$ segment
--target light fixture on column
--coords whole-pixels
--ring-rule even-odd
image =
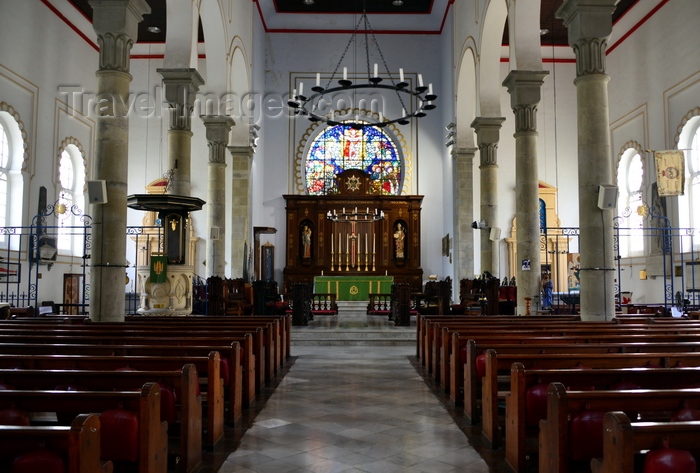
[[[250,127],[250,145],[253,150],[257,149],[257,145],[259,138],[258,131],[260,130],[260,126],[256,124],[252,124]]]
[[[456,136],[457,134],[453,127],[445,137],[445,138],[449,140],[445,143],[446,148],[452,146],[456,144]]]
[[[383,220],[385,217],[384,212],[375,208],[372,212],[368,206],[364,212],[356,207],[348,212],[343,208],[341,213],[338,213],[334,208],[333,212],[329,210],[327,214],[327,219],[335,223],[362,222],[373,222]]]
[[[433,92],[432,82],[424,86],[422,74],[418,74],[418,85],[413,89],[405,79],[403,67],[399,69],[398,83],[395,76],[390,72],[369,22],[365,8],[353,31],[350,39],[342,54],[338,63],[324,86],[321,85],[321,73],[317,73],[315,85],[311,87],[312,95],[305,95],[304,82],[299,82],[298,89],[294,88],[287,103],[295,115],[307,116],[311,122],[323,122],[333,126],[343,123],[357,129],[372,126],[382,127],[392,124],[407,125],[412,118],[426,117],[426,111],[437,108],[433,102],[438,97]],[[401,115],[390,117],[380,112],[378,121],[370,122],[363,120],[344,109],[343,111],[333,105],[333,93],[342,92],[346,97],[350,91],[354,96],[359,93],[375,94],[390,90],[395,93],[398,100],[397,108],[401,107]],[[337,85],[332,85],[340,70],[346,54],[354,42],[357,50],[357,37],[360,32],[364,37],[364,44],[366,69],[366,82],[353,83],[348,77],[348,67],[342,67],[342,79],[337,80]],[[388,78],[389,84],[383,83],[384,78],[380,77],[378,63],[374,62],[373,71],[370,71],[370,35],[371,43],[375,46],[383,68]],[[354,74],[359,77],[359,70]]]

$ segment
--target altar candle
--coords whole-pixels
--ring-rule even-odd
[[[373,253],[377,252],[376,251],[376,235],[373,234]]]
[[[334,239],[335,238],[331,237],[331,254],[335,253],[334,252]]]
[[[365,237],[365,249],[367,252],[368,248],[368,236],[366,232]]]
[[[340,231],[338,235],[339,245],[339,254],[342,253],[342,244]]]

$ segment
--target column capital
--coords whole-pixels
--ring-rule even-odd
[[[223,115],[219,116],[206,116],[200,116],[205,126],[206,132],[206,137],[210,149],[209,160],[209,164],[224,164],[226,156],[225,153],[229,140],[229,134],[234,123],[234,121],[231,117]]]
[[[537,71],[511,70],[504,80],[502,85],[507,88],[511,98],[511,107],[532,105],[540,103],[541,95],[541,88],[545,78],[550,72],[541,70]]]
[[[480,166],[493,166],[497,165],[497,149],[500,137],[500,132],[501,126],[505,119],[504,117],[476,117],[470,125],[475,131],[477,135],[477,142],[481,155]]]
[[[239,157],[252,159],[255,152],[254,148],[250,146],[228,146],[227,148],[233,157]]]
[[[207,140],[212,141],[228,143],[229,133],[236,122],[230,116],[224,115],[203,115],[199,117],[204,123],[206,130],[206,136]]]
[[[166,101],[170,106],[171,122],[170,128],[176,130],[191,130],[191,116],[193,111],[195,98],[200,86],[204,84],[204,80],[195,68],[159,68],[157,71],[163,79],[164,89],[164,97]]]
[[[89,4],[93,10],[93,29],[97,35],[97,40],[99,47],[99,71],[114,71],[129,72],[129,53],[138,35],[138,25],[143,19],[143,15],[152,12],[146,0],[89,0]]]
[[[541,98],[541,89],[544,79],[548,75],[548,71],[533,71],[511,70],[503,82],[503,86],[507,88],[511,98],[511,106],[515,116],[515,127],[516,133],[525,132],[536,132],[537,128],[536,123],[536,117],[537,107]]]
[[[476,117],[472,122],[470,126],[474,129],[477,135],[477,143],[480,149],[483,144],[497,143],[499,141],[501,125],[505,121],[505,117]]]
[[[464,160],[473,159],[475,155],[479,148],[477,147],[462,147],[460,148],[453,148],[451,155],[454,160]]]
[[[576,54],[577,77],[592,74],[605,74],[605,53],[607,46],[607,42],[612,32],[612,15],[619,0],[566,0],[556,12],[555,17],[562,20],[568,31],[568,42]]]

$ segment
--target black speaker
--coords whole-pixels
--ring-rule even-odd
[[[107,195],[106,185],[106,181],[102,180],[97,180],[95,181],[87,181],[87,188],[88,200],[90,204],[104,204],[108,202]]]

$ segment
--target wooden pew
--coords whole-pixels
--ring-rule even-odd
[[[500,447],[502,440],[502,432],[499,428],[498,403],[499,399],[503,399],[510,389],[508,376],[505,381],[509,384],[505,389],[499,392],[499,371],[505,370],[509,371],[513,363],[520,362],[524,365],[526,369],[535,367],[543,369],[554,368],[575,368],[579,367],[591,369],[608,368],[653,367],[700,366],[700,353],[681,354],[677,353],[622,353],[588,354],[571,353],[561,354],[511,354],[499,355],[493,350],[486,350],[486,372],[482,392],[482,434],[485,444],[493,448]]]
[[[673,335],[675,340],[681,334],[688,335],[695,334],[700,338],[700,324],[665,327],[652,324],[634,325],[619,325],[608,322],[565,322],[563,323],[550,323],[545,326],[536,327],[532,325],[521,327],[495,327],[491,326],[467,329],[461,326],[448,324],[439,328],[441,334],[435,330],[431,357],[433,366],[431,371],[436,380],[449,392],[451,355],[461,349],[462,345],[460,341],[464,339],[475,338],[483,336],[493,337],[499,332],[505,336],[536,334],[543,336],[561,337],[588,334],[599,336],[608,335],[619,338],[622,334],[644,336],[654,334],[658,336]],[[455,339],[454,332],[459,333],[462,337]],[[458,345],[453,346],[456,340]]]
[[[256,376],[253,338],[250,333],[246,333],[237,341],[232,341],[233,336],[224,336],[219,339],[212,336],[201,336],[194,332],[189,336],[177,336],[157,337],[151,332],[142,336],[120,334],[114,335],[91,332],[86,333],[76,332],[71,335],[57,335],[50,332],[30,334],[10,334],[0,329],[0,343],[44,343],[73,345],[78,344],[120,346],[137,345],[141,347],[163,347],[163,353],[179,350],[181,354],[187,346],[194,350],[205,348],[207,356],[212,351],[219,351],[219,359],[229,374],[224,378],[226,389],[226,398],[231,404],[228,421],[233,422],[240,416],[241,409],[236,407],[241,403],[247,408],[254,401],[259,380]],[[203,373],[202,367],[198,365],[198,370]]]
[[[119,472],[119,464],[133,458],[126,458],[132,455],[139,473],[167,473],[167,423],[160,420],[160,388],[157,383],[146,383],[140,391],[74,391],[4,390],[0,391],[0,408],[13,407],[31,413],[54,412],[58,415],[76,415],[75,411],[86,411],[94,413],[100,413],[102,458],[113,462]],[[138,418],[137,446],[130,444],[128,439],[121,437],[119,433],[110,431],[105,418],[106,412],[120,409],[135,412]],[[119,457],[111,458],[110,452],[104,450],[105,445],[119,445]]]
[[[140,344],[179,345],[191,344],[195,337],[200,337],[200,341],[218,339],[226,344],[237,341],[241,344],[243,350],[241,361],[244,367],[244,394],[245,402],[252,402],[256,393],[260,393],[267,377],[272,380],[275,368],[265,369],[267,359],[274,360],[271,350],[274,343],[270,342],[271,332],[269,326],[266,330],[259,326],[239,328],[213,327],[198,329],[190,327],[179,327],[168,324],[141,327],[119,323],[104,322],[75,326],[64,326],[44,327],[44,332],[53,338],[58,336],[93,335],[120,337],[117,343],[125,343],[140,336],[150,340]],[[38,335],[42,333],[37,327],[9,323],[0,325],[0,339],[15,335]],[[247,347],[247,343],[252,343],[251,352]]]
[[[671,413],[679,409],[684,405],[694,408],[700,407],[700,389],[653,390],[567,391],[563,384],[555,382],[549,385],[547,403],[547,420],[540,420],[539,449],[539,473],[565,473],[569,471],[570,456],[575,460],[590,462],[591,458],[577,458],[569,449],[569,432],[571,416],[579,411],[603,412],[620,411],[632,411],[643,416],[648,413],[654,415],[658,420],[667,421]],[[599,439],[588,438],[587,446],[593,450],[602,449],[602,444],[597,446],[597,441],[602,439],[603,429],[601,425]],[[600,457],[595,454],[593,458]]]
[[[433,324],[447,324],[452,323],[470,325],[477,327],[492,325],[503,324],[502,327],[507,327],[512,324],[531,323],[542,324],[551,321],[580,321],[580,316],[570,316],[552,315],[532,316],[528,317],[507,315],[491,316],[457,316],[435,315],[417,315],[417,355],[423,365],[432,369],[431,358],[432,350],[429,348],[434,337],[433,330]]]
[[[591,459],[591,473],[635,473],[635,456],[643,451],[659,448],[666,443],[669,447],[682,450],[695,451],[700,450],[700,421],[674,422],[632,422],[623,411],[612,411],[605,414],[603,422],[603,457]]]
[[[665,346],[675,346],[680,351],[697,351],[696,344],[700,343],[700,334],[657,335],[652,332],[647,334],[629,334],[621,330],[618,334],[601,333],[587,334],[583,332],[578,335],[553,336],[552,334],[535,332],[504,334],[491,333],[480,336],[476,339],[467,339],[453,332],[452,350],[450,354],[449,373],[450,380],[448,390],[455,405],[461,405],[460,390],[464,391],[465,410],[470,419],[474,419],[477,397],[482,382],[478,374],[477,364],[487,348],[502,349],[504,353],[515,350],[513,347],[524,347],[530,345],[559,345],[563,344],[596,345],[607,344],[612,348],[608,351],[641,352],[655,352],[666,351]],[[621,350],[613,350],[614,345],[620,346],[624,344]],[[464,352],[465,361],[462,361],[462,348]],[[648,349],[643,349],[647,344],[651,344]],[[528,352],[527,347],[520,352]],[[592,351],[599,351],[594,348],[588,348]],[[509,368],[505,367],[506,374]]]
[[[241,327],[247,324],[264,323],[269,322],[278,324],[279,336],[279,349],[275,350],[278,356],[277,365],[279,368],[285,361],[291,357],[291,314],[282,315],[256,315],[249,317],[241,318],[237,318],[225,316],[203,316],[193,315],[186,317],[152,316],[127,316],[124,322],[130,322],[151,324],[161,322],[188,326],[192,324],[196,326],[212,326],[216,328],[224,326]]]
[[[161,420],[168,420],[168,434],[174,437],[177,445],[172,454],[179,456],[178,471],[184,473],[194,473],[202,466],[202,398],[197,393],[198,383],[195,365],[185,364],[181,370],[160,371],[48,370],[13,369],[0,369],[0,383],[13,389],[26,390],[56,390],[75,389],[95,391],[125,391],[140,388],[148,382],[157,382],[161,388],[171,389],[176,401],[172,407],[161,395]],[[207,436],[209,443],[213,445],[223,438],[223,420],[214,418],[214,409],[210,409],[207,424]],[[173,419],[178,425],[172,425]]]
[[[98,414],[79,414],[70,426],[0,426],[0,463],[6,467],[13,459],[25,454],[40,451],[47,451],[57,454],[63,461],[68,473],[113,473],[114,464],[110,461],[101,461],[100,456],[100,423]],[[3,471],[7,469],[0,467]]]
[[[528,353],[635,353],[700,352],[700,336],[696,342],[677,341],[673,339],[659,342],[649,341],[627,341],[631,340],[644,340],[644,337],[634,336],[630,339],[623,334],[619,336],[586,337],[513,337],[485,338],[478,341],[471,339],[467,341],[465,353],[466,360],[463,364],[457,353],[452,353],[450,380],[450,397],[455,399],[455,405],[464,404],[465,413],[473,424],[478,418],[478,410],[482,389],[482,379],[485,373],[485,351],[490,348],[501,354]],[[505,367],[502,374],[507,375],[509,367]]]
[[[700,367],[595,369],[588,370],[574,369],[526,369],[522,363],[517,362],[512,365],[511,372],[510,391],[506,396],[505,453],[506,461],[513,471],[520,472],[526,471],[526,455],[537,451],[537,444],[539,429],[539,420],[546,417],[546,397],[540,398],[539,393],[546,393],[547,386],[553,382],[559,382],[571,389],[589,388],[610,389],[621,387],[621,383],[638,386],[645,389],[676,389],[693,386],[700,387]]]
[[[212,352],[206,357],[182,356],[113,356],[91,355],[46,355],[36,354],[32,355],[0,354],[0,368],[9,370],[18,369],[47,370],[81,370],[114,371],[127,368],[142,371],[164,371],[181,370],[185,364],[193,364],[198,373],[206,373],[207,438],[209,443],[216,443],[223,436],[224,418],[224,406],[223,383],[219,373],[220,361],[218,352]]]

